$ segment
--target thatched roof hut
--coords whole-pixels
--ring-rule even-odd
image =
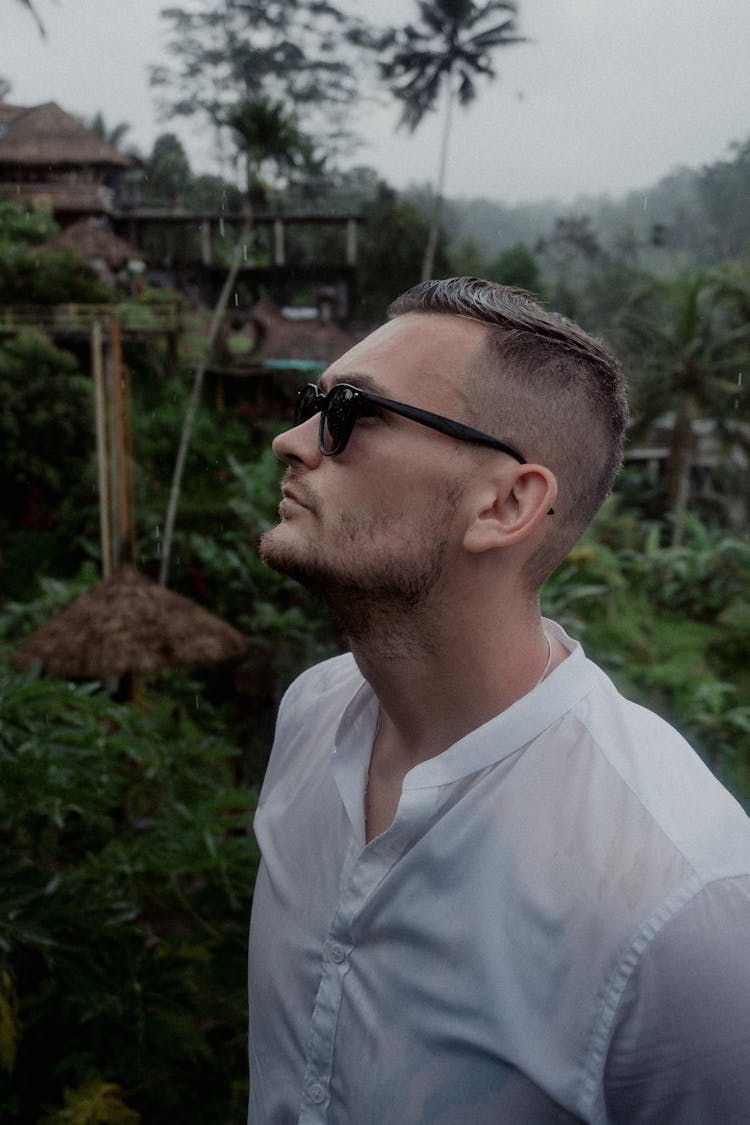
[[[81,215],[110,213],[114,204],[114,195],[110,181],[116,180],[134,163],[133,159],[119,152],[76,118],[52,102],[37,106],[23,107],[0,101],[0,193],[34,210],[51,212],[62,222]]]
[[[39,662],[47,673],[69,679],[104,679],[156,672],[167,666],[190,666],[222,662],[242,657],[246,648],[245,639],[237,630],[187,598],[166,589],[142,575],[133,566],[124,566],[75,600],[24,640],[12,661],[17,670],[24,670]]]
[[[69,249],[88,262],[101,263],[112,270],[117,271],[134,261],[144,262],[145,256],[140,248],[116,235],[103,220],[96,218],[85,218],[74,223],[54,238],[35,248],[37,253]]]
[[[0,106],[0,169],[25,167],[34,168],[96,166],[102,168],[124,168],[130,166],[132,160],[119,152],[71,114],[65,112],[54,102],[31,107],[21,107],[2,102]]]

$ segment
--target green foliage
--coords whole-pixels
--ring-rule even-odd
[[[722,530],[710,531],[693,518],[687,521],[685,543],[679,547],[662,546],[662,530],[657,524],[644,524],[615,500],[609,502],[582,543],[573,550],[564,565],[548,581],[543,591],[543,610],[583,640],[590,655],[608,670],[622,690],[663,715],[680,729],[736,795],[750,807],[750,670],[747,665],[747,638],[750,634],[746,600],[750,579],[750,546],[745,539]]]
[[[88,266],[69,251],[41,252],[36,248],[57,234],[57,227],[49,215],[29,213],[25,208],[6,199],[0,199],[0,304],[49,304],[69,302],[102,302],[110,299],[111,293],[95,276]]]
[[[241,210],[242,194],[239,188],[218,176],[209,174],[200,174],[192,177],[188,183],[187,194],[189,205],[196,210],[224,210],[228,212],[237,212]]]
[[[219,111],[218,123],[228,128],[240,163],[244,165],[246,193],[249,200],[264,203],[266,193],[261,177],[266,169],[283,175],[295,168],[310,165],[314,162],[314,145],[298,126],[295,116],[287,110],[284,103],[261,94],[243,100]]]
[[[127,134],[132,130],[129,123],[122,121],[112,126],[108,125],[101,110],[97,110],[87,125],[89,129],[104,141],[115,148],[120,148]]]
[[[541,277],[539,268],[533,254],[526,244],[522,242],[518,242],[502,252],[496,260],[489,268],[487,277],[503,284],[518,287],[536,294],[541,293]]]
[[[495,49],[524,40],[516,34],[516,4],[505,0],[490,0],[480,5],[468,0],[424,0],[419,6],[420,24],[409,23],[397,32],[390,57],[384,58],[380,65],[381,75],[391,86],[394,95],[402,104],[402,123],[413,131],[433,107],[444,82],[455,79],[458,101],[465,106],[476,97],[476,80],[479,75],[489,78],[496,77],[490,54]]]
[[[254,3],[220,5],[202,3],[165,9],[162,15],[171,27],[167,50],[175,65],[152,68],[151,84],[163,88],[169,97],[168,108],[172,115],[204,114],[212,124],[224,123],[226,112],[239,103],[267,97],[284,104],[297,119],[303,132],[330,153],[346,142],[345,120],[360,93],[354,55],[371,46],[368,25],[360,18],[346,13],[335,5],[314,0],[281,0],[273,5]]]
[[[4,784],[0,800],[0,969],[12,977],[22,1032],[11,1077],[0,1080],[0,1118],[9,1125],[38,1120],[44,1107],[65,1104],[49,1121],[166,1121],[222,1125],[241,1116],[245,1067],[245,960],[247,920],[257,854],[251,833],[253,794],[235,782],[237,751],[206,729],[203,719],[210,708],[150,702],[142,712],[114,704],[87,688],[0,671],[0,760]]]
[[[133,420],[136,502],[138,517],[139,559],[146,568],[155,563],[160,556],[162,530],[165,516],[168,488],[190,391],[184,377],[135,383],[133,391]],[[245,456],[253,438],[247,424],[237,412],[228,410],[219,415],[210,407],[207,394],[197,413],[186,463],[184,487],[181,500],[178,538],[183,574],[188,561],[185,557],[187,529],[209,532],[220,526],[226,515],[226,485],[231,455]]]
[[[451,272],[456,276],[468,276],[481,277],[486,275],[479,246],[473,235],[468,234],[462,236],[455,245],[451,247],[450,258]]]
[[[382,319],[385,309],[394,297],[419,281],[425,245],[428,237],[429,223],[419,207],[396,193],[382,181],[377,184],[377,193],[367,211],[367,221],[360,237],[357,301],[357,314],[363,318],[374,317]],[[435,262],[435,274],[444,275],[448,261],[444,246],[439,244]]]
[[[187,550],[200,564],[202,578],[213,605],[249,638],[249,657],[237,672],[237,685],[243,699],[242,709],[233,720],[250,755],[249,780],[261,782],[273,735],[276,710],[283,690],[302,669],[341,650],[342,640],[323,605],[293,581],[267,568],[257,556],[257,539],[276,522],[281,468],[269,448],[255,462],[242,464],[232,458],[226,499],[228,511],[221,527],[208,535],[190,534]]]
[[[750,306],[750,279],[726,269],[647,281],[633,290],[620,318],[620,336],[631,373],[635,422],[631,432],[631,441],[640,443],[667,414],[670,418],[666,480],[670,506],[678,513],[675,537],[678,541],[691,490],[691,473],[696,451],[696,427],[709,421],[713,424],[715,444],[727,454],[732,447],[747,448],[750,440],[738,422],[750,418],[748,406],[741,393],[742,372],[750,360],[750,328],[747,317]]]
[[[472,0],[421,0],[419,7],[420,23],[409,23],[393,33],[393,42],[387,43],[379,64],[380,74],[402,106],[400,124],[414,132],[429,111],[434,110],[439,94],[446,89],[445,108],[431,222],[420,277],[426,281],[440,272],[436,267],[435,256],[441,221],[449,138],[454,103],[467,107],[477,96],[476,82],[479,76],[490,79],[496,76],[492,61],[493,50],[522,41],[516,33],[516,3],[511,0],[487,0],[479,6]]]
[[[17,245],[28,247],[38,245],[51,238],[57,233],[58,229],[50,214],[39,212],[32,212],[4,197],[0,197],[0,253],[4,253],[8,247]]]
[[[28,213],[22,206],[0,198],[0,304],[43,305],[72,302],[93,303],[107,302],[111,297],[111,291],[98,280],[89,266],[69,250],[55,251],[40,251],[38,247],[57,233],[57,229],[50,216]]]
[[[750,137],[742,143],[735,143],[730,146],[733,153],[733,159],[717,162],[702,169],[697,178],[698,195],[705,212],[704,237],[708,239],[711,252],[715,258],[740,258],[750,250],[750,219],[748,215],[747,200],[750,195]]]
[[[173,205],[180,203],[184,204],[185,191],[189,184],[191,173],[188,157],[180,140],[174,133],[164,133],[156,138],[146,169],[147,182],[146,186],[149,198]]]
[[[75,356],[56,347],[43,333],[28,331],[0,342],[0,474],[4,485],[0,501],[0,562],[6,567],[16,567],[12,542],[21,527],[42,535],[57,529],[63,551],[51,550],[59,561],[73,550],[91,524],[86,522],[86,512],[95,526],[96,508],[93,421],[93,406],[90,386],[80,372]],[[18,575],[4,574],[11,588],[19,592],[34,575],[28,558],[18,561]],[[48,550],[43,549],[38,560],[42,567],[49,558]]]
[[[92,434],[90,387],[81,375],[75,358],[69,353],[55,347],[45,335],[36,331],[28,331],[9,339],[0,346],[0,444],[3,480],[9,485],[23,490],[33,483],[58,499],[64,487],[65,463],[84,446],[88,445]],[[80,472],[80,464],[73,470]]]
[[[4,250],[0,255],[0,304],[49,305],[65,303],[105,303],[111,300],[111,290],[99,280],[89,266],[71,250],[36,252],[19,248]]]
[[[137,1125],[141,1120],[140,1115],[123,1104],[120,1087],[115,1084],[93,1079],[75,1090],[66,1089],[64,1093],[64,1108],[54,1112],[44,1118],[40,1125],[120,1125]]]

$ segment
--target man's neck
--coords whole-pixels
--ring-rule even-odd
[[[457,634],[455,627],[445,623],[440,630],[433,622],[425,644],[418,629],[408,628],[403,619],[399,630],[394,622],[385,639],[378,634],[360,638],[351,645],[356,662],[378,697],[380,707],[378,728],[372,749],[365,800],[366,841],[370,841],[390,827],[398,807],[404,778],[412,768],[442,752],[496,716],[536,686],[566,655],[564,647],[554,638],[546,637],[537,608],[529,606],[525,614],[510,621],[507,615],[493,619],[489,613],[476,620],[476,627]],[[472,624],[465,614],[460,619],[466,627]]]
[[[552,667],[565,656],[558,642],[547,642],[537,608],[530,606],[512,618],[506,613],[495,618],[484,612],[473,621],[464,614],[461,618],[461,632],[444,615],[439,625],[433,619],[426,631],[416,622],[402,619],[400,623],[392,622],[387,630],[351,639],[352,653],[362,673],[371,685],[380,703],[380,739],[393,761],[409,768],[438,754],[509,707],[534,687],[549,663]]]

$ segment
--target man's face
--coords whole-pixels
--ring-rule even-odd
[[[280,523],[262,538],[261,556],[272,567],[322,591],[334,605],[345,601],[350,612],[355,599],[405,608],[420,605],[440,581],[462,539],[457,509],[475,456],[465,445],[416,423],[385,411],[378,416],[359,419],[342,454],[325,458],[318,450],[319,414],[274,441],[274,451],[288,466],[281,490]],[[449,315],[408,314],[386,324],[336,361],[319,381],[324,392],[340,381],[459,420],[470,418],[462,392],[467,369],[484,339],[485,329],[479,324]]]

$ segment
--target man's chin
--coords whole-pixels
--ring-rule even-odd
[[[315,574],[316,569],[305,556],[305,551],[296,543],[290,542],[286,526],[282,523],[271,529],[262,536],[258,544],[258,555],[264,563],[279,573],[292,578],[306,586],[314,587],[322,577]]]

